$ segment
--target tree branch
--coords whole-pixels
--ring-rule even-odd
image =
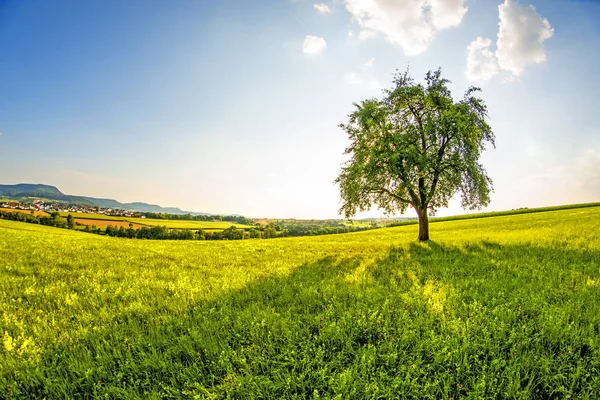
[[[368,193],[377,193],[382,194],[380,193],[385,193],[389,195],[399,201],[413,205],[412,204],[412,202],[394,193],[388,189],[383,187],[380,187],[376,188],[367,188]]]
[[[411,186],[412,186],[410,181],[407,176],[402,161],[403,161],[401,158],[399,165],[400,178],[404,183],[409,194],[412,200],[412,202],[407,202],[414,206],[420,204],[419,199]]]
[[[434,170],[434,174],[428,196],[428,203],[432,199],[435,192],[436,187],[439,180],[439,177],[442,171],[441,164],[442,166],[442,161],[445,151],[446,146],[453,136],[451,134],[449,137],[445,138],[440,147],[438,151],[438,159]]]
[[[426,151],[426,143],[422,121],[413,107],[413,106],[408,103],[407,102],[407,106],[411,112],[416,121],[418,125],[419,131],[421,138],[422,149]]]

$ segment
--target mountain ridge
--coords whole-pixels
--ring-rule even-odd
[[[0,184],[0,198],[4,197],[22,201],[31,198],[41,198],[49,200],[53,200],[69,204],[81,206],[123,209],[128,211],[149,212],[177,214],[210,215],[209,213],[184,211],[176,207],[163,207],[159,205],[140,202],[122,203],[114,199],[102,198],[97,198],[86,196],[75,196],[62,193],[57,187],[44,184],[38,184],[20,183],[15,185]]]

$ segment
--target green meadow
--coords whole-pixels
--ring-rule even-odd
[[[328,236],[234,241],[158,241],[121,239],[0,219],[0,398],[240,399],[323,398],[353,399],[565,398],[600,399],[600,206],[442,222],[431,224],[431,242],[416,242],[418,227],[413,225]]]
[[[138,218],[126,218],[130,222],[150,226],[165,226],[171,229],[194,229],[213,230],[217,229],[222,230],[234,226],[237,228],[250,228],[252,226],[225,221],[214,221],[184,220],[165,220],[144,218],[146,219]]]

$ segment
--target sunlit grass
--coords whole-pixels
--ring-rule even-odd
[[[536,398],[600,398],[600,207],[437,223],[431,225],[431,243],[416,243],[416,225],[340,235],[265,240],[181,242],[127,240],[0,220],[0,398],[67,398],[71,397],[146,398],[300,398],[315,397],[364,398]]]

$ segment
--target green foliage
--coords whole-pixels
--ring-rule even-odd
[[[260,230],[253,228],[251,230],[250,228],[249,234],[250,238],[254,239],[263,237],[262,236],[262,234]]]
[[[263,237],[267,239],[270,238],[275,238],[277,235],[277,230],[273,227],[266,227],[263,232]]]
[[[75,226],[74,219],[72,215],[70,214],[69,213],[66,219],[68,229],[73,229]]]
[[[267,225],[267,227],[275,229],[279,236],[287,237],[290,236],[311,236],[335,234],[354,232],[378,227],[371,224],[348,224],[347,221],[332,220],[320,221],[294,221],[292,222],[284,220],[281,221],[273,222]]]
[[[204,215],[180,214],[158,213],[150,212],[142,213],[146,218],[155,219],[180,220],[183,221],[214,221],[216,220],[226,222],[234,222],[240,225],[252,225],[253,221],[250,219],[242,216],[234,215],[214,215],[208,214]]]
[[[424,229],[427,224],[427,211],[447,206],[449,201],[458,191],[462,194],[462,207],[474,209],[489,204],[492,181],[478,161],[486,143],[494,144],[494,136],[490,126],[486,123],[487,111],[485,103],[473,95],[480,89],[472,87],[467,90],[462,100],[455,102],[447,85],[449,81],[441,77],[441,69],[426,75],[425,84],[416,84],[407,72],[395,75],[392,88],[385,91],[386,96],[382,99],[369,99],[355,105],[357,110],[349,115],[349,123],[340,125],[348,134],[351,144],[345,151],[352,157],[335,181],[339,185],[342,201],[341,212],[348,217],[355,215],[358,210],[365,211],[375,205],[389,213],[404,212],[410,205],[416,210]]]
[[[437,223],[436,242],[415,243],[416,225],[331,236],[237,241],[132,241],[0,219],[0,398],[332,398],[357,399],[420,398],[599,398],[600,386],[600,206],[540,213]]]
[[[17,211],[8,211],[0,210],[0,219],[4,219],[8,220],[17,221],[56,227],[63,228],[67,227],[68,223],[67,221],[60,217],[59,213],[55,212],[52,213],[48,216],[39,215],[22,213]]]

